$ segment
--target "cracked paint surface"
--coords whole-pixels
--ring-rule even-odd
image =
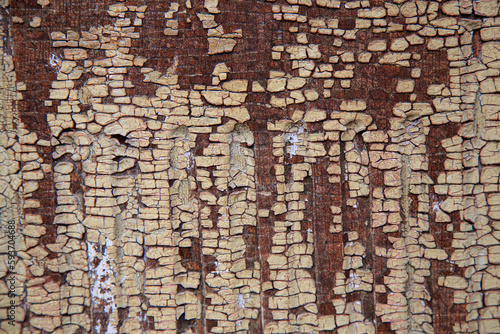
[[[496,1],[388,1],[282,0],[257,2],[171,1],[58,2],[46,0],[31,3],[14,0],[0,2],[2,56],[0,64],[0,159],[1,277],[0,331],[11,333],[500,333],[500,208],[499,182],[500,4]],[[15,261],[10,266],[7,224],[15,225]],[[8,277],[16,277],[18,295],[9,297]],[[17,305],[11,322],[7,314],[11,300]]]

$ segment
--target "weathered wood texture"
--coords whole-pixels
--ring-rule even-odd
[[[500,93],[500,21],[498,1],[395,1],[283,0],[267,1],[169,0],[1,0],[0,125],[0,333],[500,333]]]

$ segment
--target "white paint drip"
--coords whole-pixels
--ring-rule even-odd
[[[87,242],[87,250],[89,266],[89,271],[92,279],[94,277],[94,283],[91,289],[91,300],[97,304],[104,304],[104,312],[110,315],[115,312],[117,306],[112,291],[114,285],[112,279],[115,275],[112,265],[112,259],[110,259],[107,251],[110,246],[112,246],[112,241],[106,238],[105,249],[102,254],[102,258],[99,262],[98,266],[92,269],[91,265],[97,257],[97,253],[92,243]],[[109,320],[105,334],[117,334],[117,328]],[[98,322],[94,331],[98,334],[100,333],[100,322]]]

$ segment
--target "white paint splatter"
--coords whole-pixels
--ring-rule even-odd
[[[289,149],[290,147],[290,158],[292,158],[296,154],[298,147],[297,143],[301,142],[300,141],[298,137],[298,135],[305,131],[303,127],[298,127],[297,132],[295,133],[286,133],[285,136],[285,142],[289,143],[290,144]]]
[[[194,156],[192,152],[193,151],[188,151],[183,154],[187,159],[187,163],[186,170],[189,171],[193,170],[195,162]]]
[[[57,55],[53,54],[51,54],[49,61],[50,66],[53,68],[57,69],[59,72],[59,70],[61,66],[61,60]]]
[[[222,271],[221,268],[223,264],[217,260],[215,264],[216,264],[216,270],[212,271],[211,274],[218,275],[220,275],[222,273],[228,273],[229,271],[228,265],[224,264],[224,268]]]
[[[433,211],[436,212],[440,211],[441,209],[440,210],[440,205],[443,203],[441,202],[437,203],[436,202],[433,206]]]
[[[244,309],[245,307],[245,299],[243,295],[242,294],[238,294],[238,297],[236,303],[238,305],[240,309]]]
[[[349,282],[350,283],[348,283],[352,291],[353,291],[359,288],[361,284],[362,279],[361,278],[355,271],[351,271],[350,273]]]

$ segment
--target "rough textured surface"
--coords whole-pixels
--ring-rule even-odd
[[[4,0],[0,2],[0,204],[0,333],[500,333],[500,18],[498,1],[381,1],[297,0],[253,1],[184,0],[179,2],[150,0],[104,1]]]

